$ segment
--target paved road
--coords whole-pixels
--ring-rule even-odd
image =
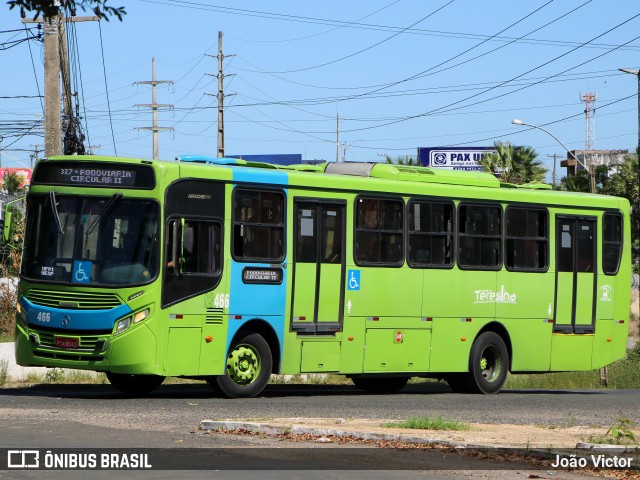
[[[229,400],[214,398],[206,385],[169,385],[161,387],[148,398],[132,399],[119,394],[106,385],[52,385],[0,390],[0,448],[32,447],[39,448],[114,448],[218,448],[240,447],[248,462],[262,462],[264,450],[246,450],[250,447],[277,447],[288,451],[292,448],[311,447],[315,450],[333,447],[316,443],[282,443],[278,438],[208,434],[196,431],[202,419],[293,417],[400,418],[428,413],[469,421],[550,424],[608,424],[622,413],[638,422],[637,391],[507,391],[495,396],[460,395],[451,393],[445,385],[431,384],[409,385],[401,394],[391,396],[363,394],[349,386],[271,385],[259,399]],[[426,473],[421,471],[321,472],[315,470],[279,472],[274,470],[233,473],[233,478],[279,479],[298,478],[310,479],[341,478],[349,479],[382,478],[405,480],[420,478],[512,478],[517,471],[521,478],[527,478],[529,467],[516,465],[517,470],[474,473],[438,470]],[[434,466],[463,466],[469,469],[486,469],[492,466],[485,461],[432,452],[430,459]],[[0,472],[0,478],[75,478],[86,478],[79,472]],[[369,462],[341,450],[335,450],[326,453],[346,468],[370,466]],[[130,472],[118,478],[177,478],[173,471]],[[188,472],[188,478],[212,478],[210,472]],[[92,478],[114,478],[110,472],[93,472]],[[215,478],[231,478],[232,472],[216,472]],[[581,478],[563,474],[562,478]]]
[[[438,414],[444,417],[470,422],[546,425],[565,426],[569,424],[611,426],[622,415],[640,424],[639,390],[571,390],[543,391],[539,390],[505,391],[493,396],[453,394],[444,383],[427,382],[420,384],[410,384],[398,395],[375,395],[362,393],[351,386],[309,385],[269,385],[261,397],[253,399],[227,400],[213,397],[207,384],[163,385],[146,399],[131,399],[118,393],[108,385],[44,385],[30,388],[0,389],[0,418],[7,409],[29,412],[50,411],[54,415],[67,418],[76,415],[98,425],[112,425],[114,421],[133,424],[140,423],[173,425],[185,428],[196,428],[202,419],[248,418],[259,419],[283,417],[323,417],[404,419],[410,416]]]

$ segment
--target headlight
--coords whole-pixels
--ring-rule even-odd
[[[131,324],[132,317],[127,317],[117,322],[116,329],[114,335],[117,335],[127,330]]]
[[[136,324],[146,319],[150,316],[150,308],[146,308],[139,311],[120,320],[116,323],[116,327],[114,335],[118,335],[124,332],[132,326],[132,324]]]
[[[150,313],[150,309],[148,308],[146,309],[138,312],[134,315],[133,322],[137,323],[144,320],[148,317]]]
[[[26,327],[28,322],[27,319],[27,315],[26,311],[24,311],[19,302],[16,304],[16,308],[18,315],[18,317],[22,326]]]

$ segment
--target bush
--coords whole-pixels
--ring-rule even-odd
[[[14,283],[10,279],[0,283],[0,340],[12,340],[14,336],[17,295]]]

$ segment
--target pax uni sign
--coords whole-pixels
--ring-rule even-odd
[[[494,147],[418,147],[418,161],[423,166],[455,170],[478,171],[483,171],[480,161],[487,155],[496,151]]]

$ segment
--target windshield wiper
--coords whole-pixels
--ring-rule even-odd
[[[86,237],[90,235],[96,227],[98,225],[108,217],[110,213],[119,201],[124,196],[120,193],[115,193],[110,199],[104,207],[98,216],[90,225],[85,233]]]
[[[61,222],[59,214],[57,207],[57,203],[55,194],[54,190],[51,190],[49,195],[50,197],[50,202],[52,206],[52,210],[54,215],[54,218],[60,234],[62,235],[64,234],[64,230],[61,224]]]

